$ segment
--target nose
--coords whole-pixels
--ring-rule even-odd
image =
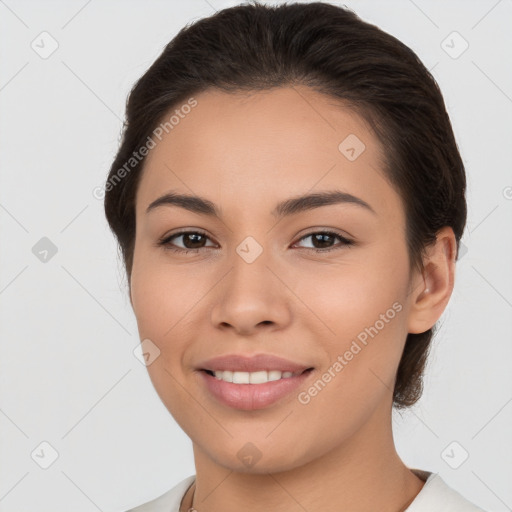
[[[264,252],[250,264],[236,253],[232,259],[232,266],[216,288],[214,299],[215,303],[211,311],[211,320],[215,328],[227,331],[232,330],[239,335],[249,336],[264,331],[272,331],[285,328],[289,324],[291,317],[290,302],[294,295],[285,287],[286,276],[279,276]]]

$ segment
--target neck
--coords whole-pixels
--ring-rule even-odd
[[[184,498],[182,510],[187,511],[192,506],[199,512],[234,512],[242,509],[254,512],[304,510],[315,512],[330,510],[357,512],[368,512],[376,510],[383,512],[399,512],[406,509],[425,483],[407,468],[397,454],[393,440],[391,426],[391,413],[387,421],[383,424],[383,418],[378,415],[375,421],[369,421],[348,439],[333,449],[329,448],[326,453],[306,463],[283,471],[241,472],[219,465],[199,446],[194,443],[194,455],[196,471],[195,483]]]

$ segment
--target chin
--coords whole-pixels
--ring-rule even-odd
[[[264,433],[261,438],[247,434],[242,440],[232,439],[224,445],[216,444],[214,448],[210,445],[207,449],[202,449],[205,455],[219,465],[231,471],[255,475],[260,474],[277,473],[292,470],[305,464],[315,456],[308,458],[306,453],[299,452],[298,447],[303,448],[298,440],[291,443],[293,448],[289,447],[278,441],[278,444],[269,441]]]
[[[217,462],[233,472],[255,475],[266,475],[289,471],[301,466],[303,463],[296,459],[292,460],[285,454],[275,454],[269,459],[262,456],[262,458],[253,464],[242,462],[237,458],[239,457],[226,459],[225,454],[223,454],[222,459]]]

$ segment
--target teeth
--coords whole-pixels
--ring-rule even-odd
[[[277,370],[267,371],[248,372],[234,371],[215,371],[214,374],[217,379],[238,384],[259,384],[279,380],[283,378],[289,378],[293,376],[299,375],[303,372],[291,373],[293,372],[282,372]]]

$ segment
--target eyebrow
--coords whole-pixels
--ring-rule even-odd
[[[279,203],[270,213],[275,217],[280,218],[297,214],[306,211],[325,206],[337,204],[351,204],[365,209],[376,215],[375,210],[364,200],[349,193],[336,190],[332,190],[293,197]],[[169,192],[155,200],[147,207],[146,213],[165,205],[177,206],[198,214],[221,218],[221,213],[217,206],[208,199],[195,195],[180,194],[173,192]]]

